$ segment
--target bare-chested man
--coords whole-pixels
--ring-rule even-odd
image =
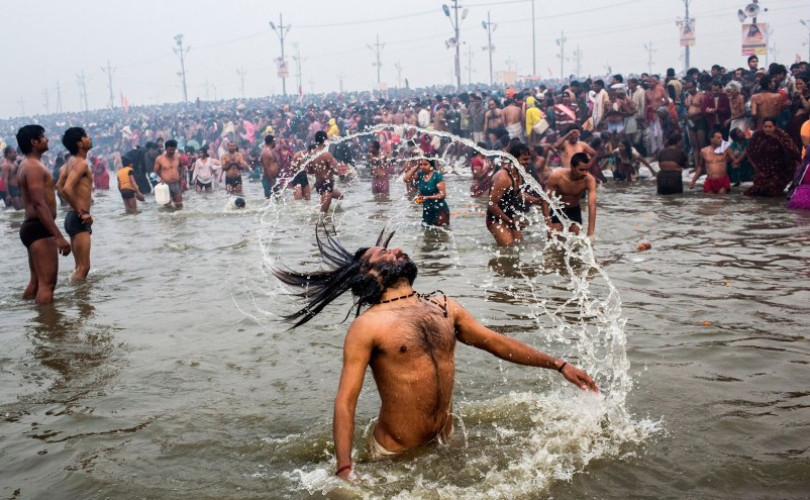
[[[368,161],[371,173],[372,189],[372,194],[376,194],[385,195],[389,194],[390,188],[390,176],[391,172],[389,159],[381,152],[381,146],[379,141],[375,140],[370,143],[369,148]]]
[[[660,79],[654,75],[647,78],[648,88],[645,92],[645,100],[648,117],[659,108],[667,105],[668,101],[666,91],[662,85],[660,85]]]
[[[488,141],[490,145],[495,144],[498,138],[499,130],[502,126],[503,122],[502,110],[498,106],[496,100],[492,98],[488,100],[488,108],[484,116],[484,130]]]
[[[584,192],[588,191],[588,228],[586,234],[588,238],[593,238],[594,234],[597,207],[596,180],[589,172],[594,158],[580,152],[573,155],[570,168],[563,168],[553,171],[546,184],[549,197],[560,196],[563,204],[562,212],[568,220],[578,224],[572,224],[568,229],[578,235],[583,222],[580,204],[580,200]],[[554,210],[554,214],[547,202],[543,201],[543,212],[549,227],[552,231],[563,231],[563,220]]]
[[[23,202],[21,196],[21,191],[17,179],[18,167],[16,163],[17,156],[17,152],[12,146],[6,146],[3,151],[2,174],[3,183],[5,187],[5,197],[4,201],[6,206],[10,206],[17,210],[23,209]]]
[[[278,159],[275,152],[275,143],[273,135],[268,134],[264,140],[265,144],[260,158],[263,174],[262,181],[265,197],[269,198],[276,190],[277,179],[279,174],[279,166]]]
[[[165,142],[165,152],[156,158],[154,165],[154,169],[161,181],[169,187],[172,201],[177,209],[183,209],[183,204],[182,189],[180,181],[180,157],[176,154],[178,141],[171,139]],[[171,204],[167,203],[167,207]]]
[[[730,130],[738,129],[745,130],[747,121],[746,117],[747,113],[745,96],[741,93],[742,85],[736,81],[731,81],[726,85],[725,90],[728,96],[731,113],[731,116],[724,125]]]
[[[525,115],[521,105],[522,103],[518,104],[514,99],[510,99],[502,111],[503,120],[510,139],[524,139],[524,131]]]
[[[334,175],[337,173],[338,163],[328,150],[325,143],[326,139],[326,134],[319,130],[314,137],[316,145],[315,149],[312,154],[316,158],[308,165],[308,171],[315,176],[316,180],[314,187],[321,199],[321,213],[325,214],[328,210],[333,199],[342,199],[342,195],[334,186]]]
[[[571,160],[573,156],[578,153],[585,153],[592,158],[597,155],[596,151],[586,143],[579,140],[581,131],[579,125],[571,125],[566,134],[562,137],[554,144],[554,148],[558,151],[561,161],[563,167],[567,168],[571,166]]]
[[[222,155],[220,160],[225,176],[226,192],[233,193],[242,194],[242,178],[241,171],[250,169],[242,153],[238,151],[237,143],[231,140],[228,144],[228,152]]]
[[[761,92],[752,96],[750,101],[751,103],[751,113],[756,127],[759,127],[765,118],[772,118],[780,115],[786,103],[784,97],[776,91],[776,85],[771,76],[765,75],[760,79]]]
[[[21,224],[19,234],[22,242],[27,249],[30,274],[30,280],[23,294],[23,299],[35,299],[38,304],[49,304],[53,302],[53,296],[58,274],[58,257],[60,253],[65,256],[70,253],[71,247],[60,231],[55,222],[56,212],[56,201],[53,175],[41,161],[41,157],[48,149],[48,140],[44,133],[44,128],[38,125],[26,125],[17,131],[16,138],[20,148],[26,159],[21,163],[17,177],[25,210],[25,221]]]
[[[705,171],[707,175],[703,187],[704,193],[725,194],[729,192],[731,188],[730,178],[728,174],[728,162],[735,159],[730,148],[725,149],[721,154],[715,151],[723,145],[723,137],[722,132],[718,131],[712,134],[709,145],[700,150],[700,160],[688,188],[693,189],[698,179]]]
[[[92,140],[83,128],[73,127],[66,130],[62,138],[62,143],[71,155],[64,166],[57,185],[60,194],[68,203],[70,207],[65,216],[64,227],[70,238],[72,250],[75,262],[75,269],[70,282],[77,283],[85,280],[90,269],[90,261],[92,226],[94,219],[89,210],[92,203],[93,175],[87,159],[87,154],[93,146]]]
[[[444,442],[453,430],[452,401],[455,371],[455,350],[458,341],[486,351],[508,362],[559,371],[566,380],[583,390],[598,392],[597,386],[585,372],[561,359],[556,358],[483,326],[455,300],[442,296],[433,298],[416,293],[411,287],[418,273],[416,265],[399,249],[388,249],[387,245],[393,235],[380,237],[374,247],[348,251],[335,239],[327,234],[327,241],[319,240],[319,247],[330,269],[311,273],[301,273],[280,269],[275,270],[276,277],[288,284],[306,289],[309,303],[302,309],[286,318],[299,326],[314,318],[319,311],[350,288],[359,307],[371,306],[353,321],[345,337],[343,349],[343,366],[334,406],[333,432],[336,458],[336,476],[353,481],[352,445],[355,427],[355,412],[367,367],[371,369],[381,401],[379,416],[373,431],[370,453],[374,459],[389,457],[432,442]]]

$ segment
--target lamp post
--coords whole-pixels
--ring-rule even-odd
[[[271,20],[269,23],[270,27],[277,35],[279,37],[281,49],[281,54],[279,67],[281,68],[279,72],[282,79],[282,85],[283,95],[286,96],[286,78],[288,71],[286,63],[285,54],[284,42],[286,34],[288,33],[291,27],[289,24],[285,26],[283,23],[283,17],[281,13],[279,15],[279,24],[277,27]]]
[[[450,7],[446,4],[441,5],[444,13],[449,20],[454,31],[455,57],[454,65],[457,84],[457,89],[461,89],[460,53],[460,42],[459,15],[458,11],[460,7],[457,0],[452,0],[453,4],[454,15],[451,16]],[[468,10],[464,8],[461,18],[462,21],[467,17]]]
[[[490,86],[494,85],[493,84],[493,66],[492,53],[495,47],[492,44],[492,32],[497,28],[497,24],[492,24],[490,17],[490,12],[488,11],[487,17],[487,21],[482,21],[482,27],[487,31],[488,41],[488,45],[482,49],[489,51],[489,66]]]

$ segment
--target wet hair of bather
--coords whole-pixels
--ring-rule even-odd
[[[306,299],[306,306],[291,314],[282,317],[286,320],[293,323],[292,329],[300,326],[311,320],[333,301],[350,289],[356,301],[343,320],[345,321],[356,306],[355,316],[359,315],[362,306],[378,304],[385,290],[406,278],[411,286],[419,273],[416,266],[406,254],[395,263],[370,263],[365,255],[370,247],[361,247],[353,253],[346,249],[335,235],[330,234],[324,225],[318,225],[316,229],[316,242],[322,258],[328,269],[310,272],[300,272],[285,268],[276,267],[271,271],[279,280],[286,284],[304,290],[294,295]],[[376,242],[375,246],[387,247],[394,234],[383,229]]]

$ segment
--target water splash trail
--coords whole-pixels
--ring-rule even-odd
[[[620,295],[606,272],[598,263],[591,241],[566,229],[550,239],[541,229],[515,254],[517,275],[485,274],[471,284],[485,296],[504,296],[526,306],[527,330],[538,330],[528,342],[580,366],[590,373],[603,391],[600,396],[579,393],[560,380],[557,374],[542,372],[543,391],[530,387],[486,399],[460,400],[454,410],[469,431],[469,446],[419,455],[412,459],[385,463],[367,462],[359,449],[361,483],[351,486],[332,477],[333,458],[328,450],[324,462],[286,472],[292,490],[331,495],[347,489],[360,498],[494,498],[534,498],[556,480],[566,480],[585,469],[591,461],[616,459],[637,453],[661,428],[660,422],[634,417],[625,405],[633,384],[626,352],[625,322]],[[301,258],[310,262],[318,260],[317,250],[310,244],[309,256],[280,256],[281,239],[312,240],[311,232],[318,215],[310,205],[286,203],[283,198],[268,205],[260,220],[259,242],[265,273],[280,263],[298,265]],[[419,133],[442,136],[489,156],[496,156],[513,163],[521,173],[525,183],[554,208],[563,208],[559,198],[551,198],[514,158],[506,152],[481,149],[471,141],[446,133],[406,126],[382,125],[326,144],[337,144],[392,128],[412,129]],[[422,233],[409,212],[410,202],[404,194],[389,211],[388,226],[418,240]],[[339,233],[357,236],[356,221],[349,210],[332,213],[332,223]],[[292,292],[266,279],[264,294],[274,299]],[[450,229],[455,266],[463,265],[457,238]],[[526,215],[531,226],[545,228],[544,218],[537,213]],[[464,454],[465,467],[459,472],[447,464],[457,463],[460,452]],[[505,363],[504,378],[512,378],[517,369]],[[301,171],[317,158],[313,156],[302,162]],[[352,204],[350,188],[343,203]],[[275,316],[270,310],[263,315],[268,318]]]

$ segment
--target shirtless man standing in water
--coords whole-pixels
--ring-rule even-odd
[[[484,123],[484,129],[487,141],[492,145],[497,141],[499,130],[502,126],[503,117],[502,110],[497,107],[496,99],[489,99],[488,104],[488,109],[485,114]]]
[[[337,170],[338,163],[332,155],[327,149],[325,144],[326,138],[326,134],[322,131],[318,131],[314,136],[316,147],[312,155],[316,158],[308,165],[308,171],[314,175],[316,179],[314,186],[315,190],[321,196],[321,213],[325,214],[328,210],[331,204],[332,199],[342,199],[342,194],[334,186],[334,176]]]
[[[555,143],[554,147],[559,153],[563,168],[569,168],[571,165],[571,160],[574,155],[578,153],[586,153],[589,157],[594,158],[597,154],[595,150],[586,143],[580,140],[580,127],[577,125],[571,125],[566,134]]]
[[[228,145],[228,152],[221,157],[220,160],[225,176],[226,192],[233,193],[242,194],[242,180],[241,171],[250,169],[242,154],[239,150],[235,141],[231,141]]]
[[[268,135],[264,139],[265,145],[260,158],[263,172],[262,183],[264,190],[265,197],[269,198],[276,189],[277,178],[279,173],[279,166],[276,154],[274,150],[275,147],[274,136]]]
[[[704,193],[725,194],[731,190],[730,178],[728,174],[728,162],[735,160],[730,148],[726,149],[723,153],[716,153],[716,150],[721,147],[723,140],[722,132],[718,131],[712,134],[709,146],[704,147],[700,152],[700,160],[688,188],[693,189],[697,180],[705,170],[707,176],[704,183]]]
[[[505,107],[502,111],[502,114],[505,127],[509,134],[509,139],[524,139],[524,129],[525,117],[522,108],[516,103],[514,99],[509,99]]]
[[[154,170],[158,175],[163,183],[167,184],[169,188],[172,200],[177,209],[183,209],[183,204],[182,191],[180,181],[180,158],[176,155],[177,145],[177,141],[172,139],[165,142],[165,153],[157,157],[154,164]]]
[[[56,211],[56,201],[53,175],[41,161],[41,157],[48,149],[48,140],[44,133],[44,128],[39,125],[28,125],[21,128],[16,135],[20,149],[26,157],[19,167],[18,178],[25,210],[25,221],[21,224],[19,233],[21,241],[27,249],[30,274],[30,280],[23,294],[23,299],[36,299],[37,304],[49,304],[53,302],[53,296],[58,274],[58,254],[67,255],[71,252],[70,244],[63,236],[55,223]]]
[[[369,146],[369,152],[367,160],[370,168],[371,176],[372,194],[388,195],[390,188],[389,184],[390,170],[389,158],[381,152],[381,147],[379,141],[373,140]]]
[[[381,235],[374,247],[349,252],[335,239],[327,234],[327,242],[318,238],[320,251],[332,269],[310,273],[300,273],[278,268],[273,272],[281,281],[306,290],[309,304],[287,318],[297,327],[314,318],[320,310],[350,288],[359,308],[366,305],[371,307],[353,320],[344,340],[342,372],[334,406],[333,433],[337,463],[335,474],[344,479],[353,480],[352,444],[355,427],[355,412],[366,370],[370,366],[381,400],[381,408],[370,445],[372,458],[377,459],[397,455],[405,451],[434,442],[443,443],[453,430],[452,403],[455,369],[455,349],[458,341],[486,351],[508,362],[557,371],[582,390],[598,391],[597,386],[585,372],[570,364],[489,329],[477,322],[474,317],[453,299],[419,294],[411,288],[419,269],[401,249],[388,249],[387,245],[393,235]]]
[[[2,172],[2,176],[6,191],[5,192],[6,196],[5,203],[6,206],[11,206],[16,210],[20,210],[23,206],[20,189],[17,178],[19,168],[16,164],[17,152],[13,147],[7,146],[3,151]]]
[[[94,219],[89,210],[92,201],[93,179],[92,171],[87,161],[87,154],[93,146],[93,142],[83,128],[75,127],[67,129],[62,138],[62,143],[71,155],[64,167],[64,173],[60,175],[57,187],[61,195],[68,203],[70,208],[65,217],[64,225],[65,231],[69,234],[75,262],[75,269],[70,282],[77,283],[85,280],[90,269],[90,258],[92,226]]]
[[[592,160],[584,153],[575,153],[571,159],[571,168],[561,168],[552,172],[546,184],[549,197],[560,196],[563,204],[562,211],[569,221],[579,223],[570,225],[569,230],[576,234],[580,234],[580,229],[583,223],[580,202],[583,192],[588,191],[588,227],[586,236],[591,239],[594,235],[597,206],[596,179],[589,173]],[[543,212],[549,227],[553,231],[563,231],[563,221],[556,212],[552,213],[551,207],[543,200]]]

